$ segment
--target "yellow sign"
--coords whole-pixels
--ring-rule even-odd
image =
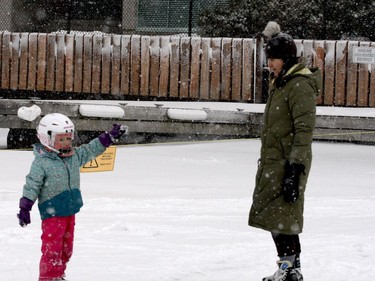
[[[80,170],[82,172],[96,172],[109,171],[113,171],[114,167],[116,152],[116,146],[110,146],[100,155],[96,158],[85,164]]]

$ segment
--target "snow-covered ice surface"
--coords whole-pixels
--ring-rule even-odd
[[[275,271],[276,252],[269,233],[247,226],[247,220],[260,146],[259,140],[226,141],[180,144],[146,145],[130,145],[118,147],[114,172],[86,173],[81,174],[81,184],[85,205],[77,216],[75,247],[74,255],[68,266],[67,276],[70,281],[236,281],[260,281],[262,277]],[[323,143],[313,143],[314,160],[306,195],[305,218],[305,228],[301,238],[303,250],[302,263],[305,280],[334,281],[372,280],[375,273],[375,184],[375,146]],[[0,195],[2,207],[0,213],[0,280],[5,281],[28,281],[37,280],[40,254],[40,220],[36,206],[32,213],[32,224],[25,228],[19,227],[16,217],[23,184],[33,159],[32,151],[0,150],[1,158],[0,166],[1,176]]]

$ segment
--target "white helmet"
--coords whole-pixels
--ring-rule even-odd
[[[48,114],[41,119],[37,128],[37,135],[40,141],[44,146],[61,155],[62,156],[71,156],[74,152],[71,141],[69,145],[63,145],[60,141],[60,137],[68,137],[72,142],[74,139],[74,132],[75,130],[73,122],[66,116],[62,114],[58,113],[52,113]]]

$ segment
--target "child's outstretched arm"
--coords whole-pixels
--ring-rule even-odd
[[[114,124],[111,130],[104,132],[94,139],[87,144],[82,145],[76,149],[76,153],[79,159],[80,163],[79,165],[82,166],[88,162],[104,152],[106,148],[113,144],[118,142],[123,135],[128,133],[128,127],[123,125]]]

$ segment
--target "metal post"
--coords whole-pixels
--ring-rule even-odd
[[[68,2],[68,8],[66,12],[66,16],[67,24],[66,29],[67,27],[67,32],[70,33],[72,25],[71,27],[71,25],[72,15],[71,17],[71,12],[73,9],[72,1],[70,0]]]
[[[263,89],[263,66],[264,68],[263,62],[264,64],[263,57],[263,47],[264,41],[262,36],[258,35],[256,38],[256,57],[254,61],[255,61],[256,69],[255,90],[255,97],[254,99],[255,103],[262,103],[263,99],[262,97],[263,95],[262,91]]]
[[[192,26],[193,10],[193,0],[189,0],[189,12],[188,29],[188,37],[191,37],[192,33]]]

